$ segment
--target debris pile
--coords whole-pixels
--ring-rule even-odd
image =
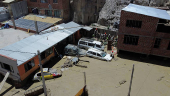
[[[135,4],[146,6],[158,7],[169,6],[170,6],[170,0],[106,0],[106,2],[99,14],[99,16],[98,23],[105,26],[112,25],[116,23],[119,23],[121,13],[121,9],[122,9],[127,6],[130,2],[134,2],[132,3]]]

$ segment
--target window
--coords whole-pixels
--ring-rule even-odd
[[[58,0],[53,0],[53,3],[58,3]]]
[[[94,52],[91,53],[94,55],[96,55],[96,53]]]
[[[170,41],[167,49],[168,50],[170,50]]]
[[[25,69],[25,72],[29,71],[31,69],[35,66],[34,61],[35,60],[32,60],[30,61],[24,65]]]
[[[55,10],[54,13],[54,17],[59,17],[60,19],[61,15],[61,11],[59,10]]]
[[[0,62],[0,64],[2,68],[7,70],[11,72],[14,72],[13,67],[7,64]]]
[[[91,53],[93,52],[89,51],[86,53],[93,54]]]
[[[41,58],[41,60],[45,59],[45,51],[40,54]]]
[[[161,40],[162,39],[156,38],[154,46],[154,48],[159,48]]]
[[[41,76],[41,73],[38,73],[37,76]]]
[[[46,53],[46,57],[53,53],[53,47],[50,48],[45,51]]]
[[[139,36],[128,35],[124,35],[124,44],[137,45],[138,45],[138,42]]]
[[[87,45],[87,43],[83,41],[81,41],[78,43],[85,45]]]
[[[128,27],[132,27],[141,28],[142,24],[142,21],[132,20],[127,20],[126,23],[127,28]]]
[[[50,10],[45,10],[45,15],[50,16],[52,16],[52,11]]]
[[[37,0],[30,0],[30,2],[37,2]]]
[[[101,46],[97,44],[96,43],[96,47],[101,48]]]
[[[41,3],[48,3],[48,0],[40,0]]]
[[[93,47],[95,45],[92,43],[88,43],[88,47],[89,46]]]
[[[100,57],[101,57],[101,55],[97,53],[97,56]]]

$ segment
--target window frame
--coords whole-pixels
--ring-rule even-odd
[[[54,4],[58,4],[58,2],[58,0],[56,0],[57,2],[54,2],[55,0],[53,0],[53,2]]]
[[[97,53],[95,52],[91,52],[93,53],[91,54],[96,56]]]
[[[5,63],[0,62],[1,68],[2,68],[11,72],[14,73],[14,71],[13,66],[9,65]],[[7,67],[8,66],[7,70],[5,67]],[[4,66],[4,64],[5,64],[5,65]],[[9,68],[9,69],[8,70],[8,68]]]
[[[123,43],[125,44],[134,45],[138,45],[139,37],[140,36],[128,35],[124,35],[124,39]]]
[[[61,10],[54,10],[54,17],[61,18]]]
[[[102,57],[101,54],[97,53],[98,58],[99,57]]]
[[[94,47],[95,44],[93,43],[88,43],[88,46],[93,47]],[[91,45],[90,46],[90,44],[91,44]]]
[[[33,58],[32,60],[28,61],[25,65],[24,63],[25,73],[29,71],[34,67],[35,67],[35,63]],[[27,63],[28,64],[30,65],[28,67]],[[32,68],[27,68],[30,67],[31,64],[31,67]],[[33,63],[33,67],[32,65]],[[29,63],[30,63],[30,64],[29,64]]]
[[[170,40],[167,48],[167,50],[170,50]]]
[[[101,45],[96,44],[96,47],[100,48],[101,48]],[[98,46],[99,46],[100,47],[98,47]]]
[[[161,39],[160,38],[156,38],[155,41],[153,48],[154,47],[155,48],[159,48],[161,43]]]
[[[126,27],[141,28],[142,26],[142,21],[136,20],[126,20]]]
[[[52,10],[45,10],[45,15],[48,16],[52,16]],[[49,13],[50,13],[50,14],[49,15]]]
[[[43,2],[40,0],[40,3],[48,3],[48,0],[43,0],[43,1],[45,1],[47,2]]]

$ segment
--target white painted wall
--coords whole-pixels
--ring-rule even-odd
[[[18,69],[17,65],[17,61],[12,60],[8,58],[6,58],[0,55],[0,62],[7,64],[13,67],[14,72],[10,72],[10,73],[9,77],[13,79],[14,80],[20,80],[20,78]],[[9,71],[5,69],[0,66],[0,73],[5,76],[5,74]]]

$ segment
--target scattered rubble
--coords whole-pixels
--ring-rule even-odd
[[[161,81],[165,76],[161,76],[157,81]]]
[[[121,9],[122,9],[128,5],[128,3],[129,5],[131,0],[106,0],[106,2],[99,14],[99,16],[98,23],[102,25],[108,26],[112,25],[111,26],[116,23],[119,23],[120,19]],[[133,4],[136,4],[145,6],[160,7],[170,6],[170,0],[133,0]]]
[[[118,83],[121,85],[123,84],[128,81],[125,80],[123,80]]]

